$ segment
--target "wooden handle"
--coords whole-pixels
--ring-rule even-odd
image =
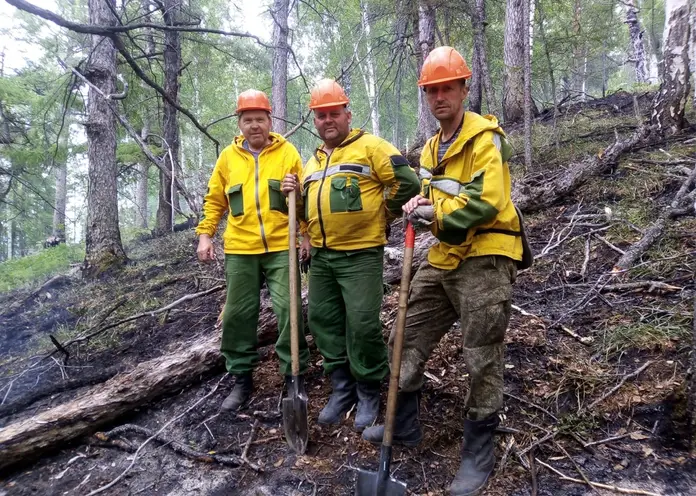
[[[296,225],[296,193],[293,189],[289,195],[289,275],[290,315],[291,334],[290,338],[291,350],[291,358],[292,376],[299,376],[299,340],[298,329],[299,331],[297,306],[298,298],[297,286],[298,280],[297,268]]]
[[[412,267],[415,238],[415,231],[412,224],[408,222],[406,227],[405,244],[402,273],[400,288],[398,311],[392,354],[391,371],[387,401],[385,425],[382,444],[387,447],[391,447],[392,442],[398,391],[405,324]]]

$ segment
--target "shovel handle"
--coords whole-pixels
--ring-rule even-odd
[[[415,231],[411,222],[406,222],[405,247],[401,280],[396,328],[393,345],[391,371],[387,401],[385,425],[382,445],[388,448],[392,447],[392,442],[397,400],[405,324],[412,267],[415,238]]]
[[[292,376],[299,376],[299,354],[298,315],[297,308],[298,294],[297,290],[298,276],[297,272],[296,219],[296,192],[294,190],[289,193],[288,199],[289,233],[289,274],[290,316],[290,322],[291,332],[290,339]]]

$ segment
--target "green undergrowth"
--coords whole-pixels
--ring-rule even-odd
[[[84,257],[84,247],[80,245],[71,245],[61,244],[61,245],[42,250],[34,254],[0,263],[0,292],[7,292],[55,275],[69,269],[70,264],[81,262]]]

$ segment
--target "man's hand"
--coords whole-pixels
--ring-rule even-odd
[[[419,205],[409,214],[407,216],[408,220],[414,224],[420,226],[428,226],[433,223],[434,215],[434,209],[432,205]]]
[[[299,253],[300,257],[300,272],[306,274],[309,270],[311,258],[311,245],[308,236],[304,235],[300,247]]]
[[[201,234],[199,237],[199,241],[197,251],[197,255],[199,260],[203,262],[209,262],[216,259],[215,250],[214,244],[209,235],[205,234]]]
[[[408,215],[412,213],[418,206],[425,205],[432,205],[432,202],[428,199],[420,195],[417,195],[409,200],[407,203],[402,206],[402,210]]]
[[[298,194],[300,193],[299,180],[296,174],[287,174],[283,180],[281,185],[281,189],[284,195],[288,196],[291,191],[295,190]]]

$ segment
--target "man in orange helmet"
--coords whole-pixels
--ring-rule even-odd
[[[333,389],[330,399],[318,418],[320,424],[337,424],[357,401],[358,405],[354,425],[357,432],[373,424],[378,415],[380,399],[380,383],[388,373],[387,349],[382,334],[380,315],[383,293],[383,259],[386,221],[400,215],[402,206],[419,191],[418,178],[406,160],[393,145],[362,130],[350,128],[352,115],[347,106],[349,101],[343,89],[334,80],[324,79],[311,91],[310,107],[314,112],[314,123],[323,143],[305,165],[300,183],[294,175],[287,175],[282,188],[287,192],[296,189],[302,193],[303,217],[308,221],[308,230],[300,253],[306,257],[311,245],[312,266],[309,275],[308,321],[310,330],[324,359],[323,365],[326,373],[330,375]]]
[[[256,348],[261,286],[264,279],[271,295],[273,309],[278,321],[278,336],[276,347],[281,372],[291,381],[289,274],[289,228],[296,229],[288,224],[288,209],[286,199],[281,190],[281,182],[286,174],[298,174],[302,169],[301,158],[294,146],[278,134],[271,132],[271,107],[267,96],[262,91],[248,90],[239,95],[237,105],[238,122],[241,133],[232,144],[224,149],[216,163],[203,204],[203,217],[196,230],[199,237],[197,252],[199,260],[206,262],[216,259],[212,238],[225,211],[229,211],[224,235],[225,269],[227,296],[223,314],[221,351],[225,359],[228,373],[237,377],[232,393],[222,402],[221,411],[237,410],[248,401],[253,390],[252,372],[259,358]],[[309,355],[304,335],[300,333],[300,373],[304,373]],[[302,314],[298,301],[298,316]]]
[[[460,467],[450,488],[450,494],[459,496],[475,494],[483,488],[495,464],[493,434],[499,422],[498,413],[503,404],[504,337],[510,317],[512,287],[523,252],[520,221],[511,200],[511,182],[507,163],[511,150],[495,117],[465,112],[463,104],[468,94],[466,81],[472,75],[462,56],[452,47],[438,47],[425,60],[418,85],[423,88],[430,110],[440,123],[441,129],[425,145],[420,158],[422,191],[402,208],[413,222],[428,225],[439,242],[430,248],[427,261],[420,266],[412,282],[407,312],[394,443],[415,446],[422,440],[422,433],[418,418],[420,391],[424,381],[425,364],[441,338],[459,318],[461,326],[464,360],[471,381],[465,404],[464,436]],[[363,438],[375,443],[382,442],[383,425],[364,430]]]

